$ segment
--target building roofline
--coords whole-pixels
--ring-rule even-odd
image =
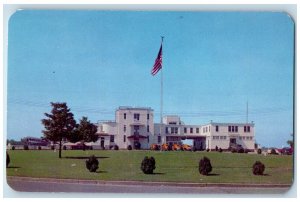
[[[124,106],[119,106],[116,111],[123,110],[145,110],[152,111],[154,110],[150,107],[138,107]]]

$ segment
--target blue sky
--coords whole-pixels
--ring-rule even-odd
[[[74,114],[77,121],[84,115],[94,122],[101,120],[114,120],[114,110],[119,106],[137,106],[150,107],[155,110],[155,121],[159,123],[160,101],[160,73],[152,77],[150,72],[160,45],[160,35],[165,36],[163,47],[164,107],[164,114],[180,115],[185,124],[204,124],[212,120],[216,122],[246,122],[246,103],[249,102],[249,121],[254,121],[256,128],[256,141],[263,146],[273,146],[280,147],[286,144],[293,130],[293,88],[294,24],[291,18],[284,13],[272,12],[180,12],[70,11],[28,11],[16,12],[10,19],[8,41],[7,138],[19,139],[25,136],[41,136],[43,127],[40,120],[44,117],[44,113],[51,111],[50,102],[66,102]]]

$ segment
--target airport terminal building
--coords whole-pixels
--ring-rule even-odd
[[[255,138],[254,123],[218,123],[212,122],[202,125],[188,125],[181,121],[180,117],[172,115],[163,117],[162,125],[159,123],[154,123],[153,109],[149,108],[133,107],[119,107],[115,113],[115,121],[99,121],[97,124],[99,138],[97,142],[93,143],[93,147],[96,146],[107,148],[116,145],[121,149],[126,149],[130,144],[133,148],[136,143],[140,144],[141,149],[149,149],[152,144],[176,143],[181,144],[182,140],[189,139],[194,141],[192,146],[198,150],[213,149],[217,148],[227,149],[231,146],[238,145],[251,151],[255,149]]]

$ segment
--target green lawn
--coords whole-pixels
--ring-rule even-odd
[[[36,177],[86,179],[103,180],[124,180],[147,181],[198,182],[199,183],[244,183],[249,184],[253,183],[272,184],[292,184],[293,178],[293,156],[278,156],[272,155],[266,156],[254,154],[223,153],[213,152],[185,152],[179,151],[171,152],[149,151],[102,151],[98,150],[80,151],[62,151],[63,159],[58,159],[58,152],[42,150],[31,151],[12,150],[8,151],[11,161],[7,170],[7,176],[25,176]],[[146,155],[153,156],[156,160],[156,168],[153,175],[145,175],[140,169],[141,162]],[[205,156],[211,160],[213,169],[210,176],[203,176],[199,174],[198,169],[199,159]],[[86,157],[93,154],[99,158],[100,166],[97,173],[90,173],[85,167],[85,159],[79,157]],[[257,159],[266,165],[265,176],[254,176],[252,173],[252,166]]]

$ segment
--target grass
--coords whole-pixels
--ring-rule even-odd
[[[119,180],[152,181],[184,182],[207,183],[224,183],[263,184],[292,184],[293,178],[293,156],[282,156],[270,155],[266,156],[254,154],[249,154],[209,152],[184,152],[180,151],[172,152],[148,151],[102,151],[98,150],[78,151],[62,151],[63,159],[58,159],[58,152],[42,150],[23,151],[21,150],[8,150],[11,159],[7,172],[7,176],[20,176],[35,177],[56,178],[79,179],[106,180]],[[156,168],[153,175],[145,175],[140,169],[141,162],[145,156],[153,156],[156,161]],[[198,165],[200,158],[207,156],[211,161],[213,169],[210,176],[206,176],[200,175],[198,171]],[[92,155],[99,157],[99,170],[95,173],[89,173],[85,166],[85,157]],[[264,176],[254,176],[252,173],[252,166],[256,160],[262,161],[266,167]]]

